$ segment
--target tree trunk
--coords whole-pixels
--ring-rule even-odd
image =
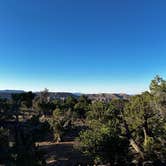
[[[146,127],[143,127],[144,139],[144,145],[147,145],[147,132],[145,128]]]
[[[144,155],[140,148],[137,144],[132,137],[132,136],[127,123],[125,120],[126,119],[123,119],[124,125],[126,131],[126,135],[130,143],[130,144],[132,147],[136,152],[137,153],[140,155],[141,159],[144,159]]]
[[[133,139],[134,138],[130,138],[130,140],[129,138],[130,144],[137,153],[141,155],[140,156],[143,160],[144,158],[144,157],[143,153],[140,149],[139,147]]]

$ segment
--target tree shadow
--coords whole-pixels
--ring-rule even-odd
[[[80,152],[77,150],[73,148],[73,142],[63,142],[61,143],[48,145],[44,145],[39,148],[44,151],[46,155],[45,156],[46,161],[48,166],[58,165],[59,166],[71,166],[86,165],[91,162],[90,161],[89,158],[85,156]]]
[[[47,143],[40,146],[40,149],[44,151],[46,155],[45,154],[46,163],[47,161],[47,166],[55,166],[53,165],[60,166],[79,166],[77,165],[85,166],[83,165],[87,166],[91,162],[90,158],[87,157],[81,153],[81,152],[74,148],[75,142],[75,138],[79,135],[80,131],[86,130],[86,127],[84,126],[76,126],[67,131],[62,140],[63,140],[62,142],[58,143],[52,143],[47,142]]]

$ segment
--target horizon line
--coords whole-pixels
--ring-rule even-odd
[[[81,92],[73,91],[74,92],[70,91],[54,91],[47,89],[49,88],[45,88],[42,90],[32,90],[18,89],[0,89],[0,91],[18,91],[29,92],[38,93],[44,91],[46,89],[49,91],[47,92],[54,93],[64,93],[79,94],[83,94],[81,95],[88,94],[120,94],[135,95],[140,94],[146,91],[149,91],[147,90],[141,91],[137,93],[133,93],[121,92],[88,92],[90,93],[85,92]]]

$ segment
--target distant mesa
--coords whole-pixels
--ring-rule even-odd
[[[5,98],[10,99],[12,94],[16,94],[23,93],[26,91],[20,90],[0,90],[0,96],[1,98]]]
[[[79,96],[83,95],[87,96],[90,99],[94,101],[103,101],[108,102],[112,100],[113,99],[121,99],[128,100],[130,97],[130,95],[122,93],[107,93],[91,94],[74,93],[64,92],[49,92],[50,98],[55,99],[65,99],[70,96],[76,98],[81,97]],[[13,94],[17,94],[26,92],[23,90],[0,90],[0,97],[2,98],[6,98],[10,99],[12,95]],[[39,92],[33,92],[37,95],[38,95],[41,93]]]
[[[24,93],[26,91],[22,90],[0,90],[0,93],[16,93],[14,94],[19,93]]]

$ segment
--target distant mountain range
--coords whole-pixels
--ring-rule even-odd
[[[62,92],[49,92],[51,98],[58,99],[64,99],[68,97],[69,96],[71,96],[77,98],[82,95],[84,95],[88,97],[90,99],[96,101],[104,101],[108,102],[113,99],[129,99],[130,97],[130,95],[122,93],[107,93],[91,94],[74,93]],[[23,93],[26,91],[20,90],[0,90],[0,97],[3,98],[8,98],[10,99],[12,94],[16,94]],[[33,92],[37,95],[39,95],[40,92]]]
[[[3,98],[11,98],[11,95],[14,94],[23,93],[26,91],[20,90],[0,90],[0,97]]]

